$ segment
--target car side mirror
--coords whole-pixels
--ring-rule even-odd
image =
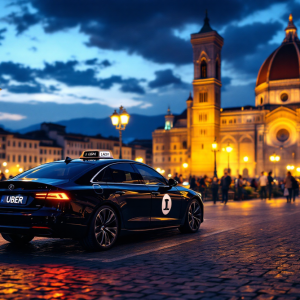
[[[175,187],[176,186],[178,182],[172,178],[171,177],[168,181],[169,186]]]

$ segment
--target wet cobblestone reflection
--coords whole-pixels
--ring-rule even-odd
[[[140,234],[124,239],[111,251],[103,253],[86,253],[73,241],[49,240],[39,239],[24,248],[15,248],[0,239],[0,299],[176,299],[198,299],[202,298],[227,299],[300,299],[300,262],[299,258],[300,240],[300,205],[288,206],[284,201],[268,202],[254,201],[248,206],[244,203],[230,203],[225,211],[222,205],[215,207],[209,204],[206,208],[206,224],[198,235],[180,235],[176,230],[160,233]],[[177,243],[186,238],[195,240],[160,250],[154,248],[162,243]],[[146,249],[148,253],[125,258],[121,258],[130,254],[137,254]],[[231,230],[211,235],[213,231],[227,228]],[[104,258],[113,260],[108,263],[103,261]]]

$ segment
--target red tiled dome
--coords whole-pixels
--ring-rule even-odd
[[[286,34],[285,38],[282,43],[280,47],[275,50],[264,62],[259,71],[256,83],[256,86],[259,86],[260,84],[274,80],[282,80],[298,78],[300,77],[299,65],[300,61],[300,42],[297,35],[297,29],[293,22],[293,18],[290,14],[288,25],[285,30]]]
[[[274,80],[280,80],[298,78],[300,77],[299,66],[299,55],[298,53],[300,49],[300,43],[293,42],[291,43],[284,43],[267,58],[261,67],[257,79],[256,86],[260,85],[260,84]]]

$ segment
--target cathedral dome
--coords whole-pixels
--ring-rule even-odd
[[[285,30],[286,36],[282,44],[265,60],[260,69],[257,77],[256,86],[259,86],[260,84],[267,83],[271,81],[282,80],[287,80],[291,79],[300,78],[300,42],[297,36],[297,29],[293,23],[292,14],[289,17],[289,24]]]

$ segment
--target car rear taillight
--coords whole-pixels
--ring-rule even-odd
[[[58,192],[50,192],[46,193],[36,193],[35,196],[36,199],[51,200],[61,200],[65,201],[66,200],[70,200],[70,199],[66,193]]]

